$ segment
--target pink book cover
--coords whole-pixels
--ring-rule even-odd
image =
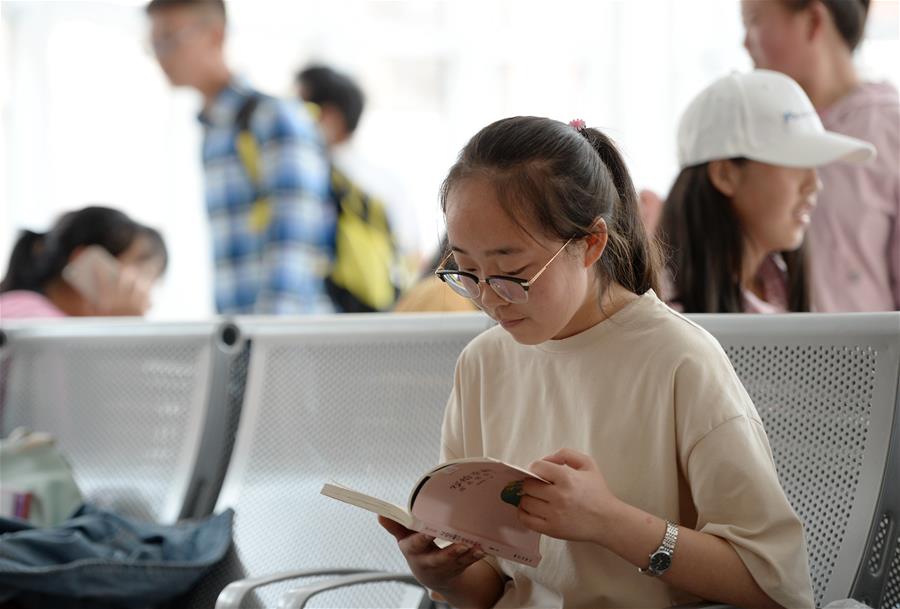
[[[321,490],[322,494],[392,519],[410,529],[425,533],[442,540],[480,546],[488,554],[534,567],[540,563],[541,557],[539,550],[540,534],[519,524],[517,514],[522,481],[529,478],[544,481],[527,470],[486,457],[455,460],[441,464],[422,477],[414,488],[410,496],[407,509],[337,484],[326,483]]]

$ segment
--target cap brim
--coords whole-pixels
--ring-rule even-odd
[[[876,153],[874,146],[866,141],[832,132],[794,134],[786,141],[776,147],[746,155],[749,159],[776,165],[805,168],[822,166],[837,161],[845,161],[853,163],[863,163],[874,157]]]

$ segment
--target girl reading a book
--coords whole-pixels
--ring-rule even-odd
[[[518,509],[521,522],[542,534],[540,566],[534,568],[484,555],[480,548],[454,544],[440,550],[432,538],[382,518],[419,581],[457,607],[661,607],[703,599],[755,607],[813,607],[803,528],[781,489],[761,420],[720,346],[709,334],[666,306],[655,293],[658,258],[643,229],[631,177],[611,139],[578,121],[567,124],[543,118],[513,117],[488,125],[469,141],[441,188],[453,269],[435,272],[456,291],[476,303],[499,324],[473,340],[460,356],[442,430],[441,460],[486,456],[525,466],[547,481],[525,480]]]

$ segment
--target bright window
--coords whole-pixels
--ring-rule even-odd
[[[369,103],[354,146],[398,185],[425,252],[435,245],[442,226],[436,196],[441,179],[466,140],[489,121],[513,114],[540,114],[564,120],[578,117],[606,130],[622,146],[638,186],[665,192],[676,172],[674,134],[679,114],[691,97],[711,80],[733,69],[748,69],[737,0],[575,0],[556,2],[529,0],[341,0],[230,2],[230,54],[234,67],[265,92],[291,96],[294,71],[311,60],[324,61],[356,75],[366,91]],[[210,266],[199,157],[198,99],[192,92],[171,90],[145,48],[146,28],[142,2],[1,1],[0,131],[0,264],[4,267],[18,228],[44,229],[62,211],[92,203],[110,204],[163,231],[171,252],[171,269],[155,298],[154,318],[201,318],[212,313]],[[858,56],[865,74],[900,82],[897,0],[874,1],[867,40]]]

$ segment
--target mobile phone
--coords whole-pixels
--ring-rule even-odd
[[[98,303],[101,296],[101,289],[104,285],[108,286],[117,283],[122,264],[104,248],[97,245],[91,245],[85,247],[62,271],[62,278],[78,291],[85,298],[94,304]]]

